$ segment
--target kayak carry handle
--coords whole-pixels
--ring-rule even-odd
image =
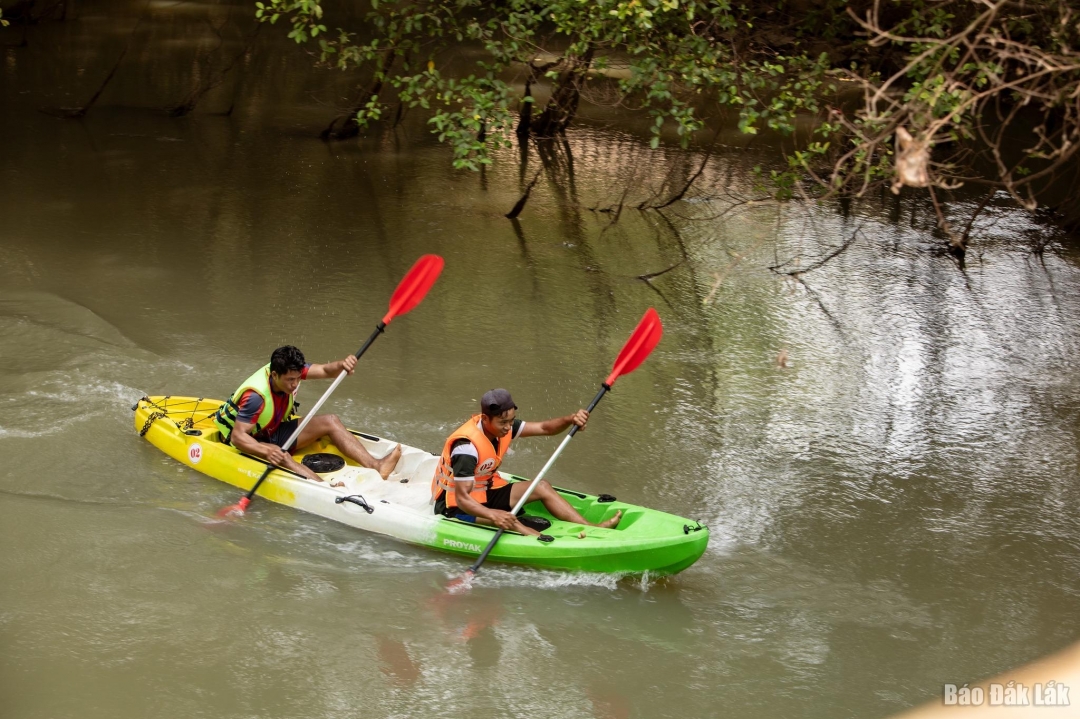
[[[341,504],[344,502],[349,502],[357,505],[364,509],[368,514],[372,514],[374,512],[374,508],[370,506],[362,496],[363,495],[348,495],[350,496],[339,497],[335,498],[335,504]]]

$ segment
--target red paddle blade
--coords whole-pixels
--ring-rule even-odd
[[[661,321],[654,308],[650,307],[646,312],[631,336],[616,359],[613,370],[604,383],[610,387],[619,376],[630,373],[638,367],[656,346],[662,337],[663,329]]]
[[[430,289],[443,269],[444,261],[441,256],[430,254],[420,257],[399,284],[391,298],[388,312],[381,321],[385,324],[389,324],[394,317],[405,314],[417,306]]]
[[[236,504],[223,508],[217,512],[217,516],[221,518],[229,518],[243,516],[247,507],[250,503],[250,500],[245,496],[239,500]]]
[[[450,581],[447,586],[447,591],[452,594],[456,594],[465,592],[471,589],[472,581],[474,574],[472,569],[467,569],[465,573]]]

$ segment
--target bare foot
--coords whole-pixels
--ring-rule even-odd
[[[617,510],[616,514],[611,518],[600,523],[596,526],[603,528],[613,528],[617,526],[621,520],[622,516],[621,510]]]
[[[392,451],[378,462],[377,469],[383,480],[386,480],[395,468],[401,456],[402,451],[399,443]]]

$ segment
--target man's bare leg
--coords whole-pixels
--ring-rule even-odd
[[[530,497],[530,501],[541,501],[550,514],[561,520],[574,523],[605,528],[614,528],[620,522],[622,515],[621,510],[617,511],[614,517],[597,524],[589,522],[579,513],[545,480],[540,480]],[[530,482],[517,482],[512,485],[510,503],[512,507],[516,505],[529,486]]]
[[[307,425],[296,442],[297,447],[302,448],[327,435],[333,443],[337,447],[348,457],[359,463],[363,467],[376,469],[384,480],[391,474],[402,454],[400,443],[382,459],[374,459],[359,440],[346,429],[336,415],[316,415]]]
[[[292,472],[298,474],[314,481],[322,482],[324,481],[319,475],[309,468],[295,461],[291,455],[285,452],[285,460],[283,464],[279,466]]]

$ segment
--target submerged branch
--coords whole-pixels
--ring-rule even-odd
[[[648,201],[644,201],[638,205],[638,210],[646,210],[650,209],[657,210],[665,208],[680,200],[684,197],[691,187],[704,171],[707,163],[716,145],[716,141],[723,126],[718,124],[717,129],[697,170],[682,187],[682,188],[665,202],[658,204],[648,204]]]
[[[702,305],[708,305],[714,296],[719,290],[727,276],[752,252],[758,248],[768,240],[769,236],[764,236],[743,253],[733,253],[734,259],[722,272],[713,273],[714,282],[707,295],[702,301]]]
[[[532,181],[527,186],[522,196],[513,207],[505,216],[508,219],[515,220],[523,210],[533,188],[542,174],[543,170],[538,170]]]
[[[191,113],[206,94],[222,84],[225,79],[240,59],[249,53],[257,36],[262,28],[262,24],[256,24],[240,51],[227,61],[225,65],[217,72],[207,72],[206,78],[195,87],[182,102],[168,109],[168,114],[172,117],[182,117]],[[205,57],[205,61],[209,66],[210,58],[217,53],[220,48],[220,41],[219,47]],[[219,41],[222,39],[218,30]],[[227,114],[231,113],[231,108]]]
[[[807,267],[790,270],[781,269],[792,262],[792,260],[768,267],[769,270],[777,274],[799,278],[802,274],[818,269],[848,249],[855,241],[861,232],[861,228],[857,228],[853,233],[851,237],[828,253]]]
[[[656,272],[639,275],[636,278],[650,283],[651,280],[675,269],[686,263],[687,260],[685,258],[665,269]]]

